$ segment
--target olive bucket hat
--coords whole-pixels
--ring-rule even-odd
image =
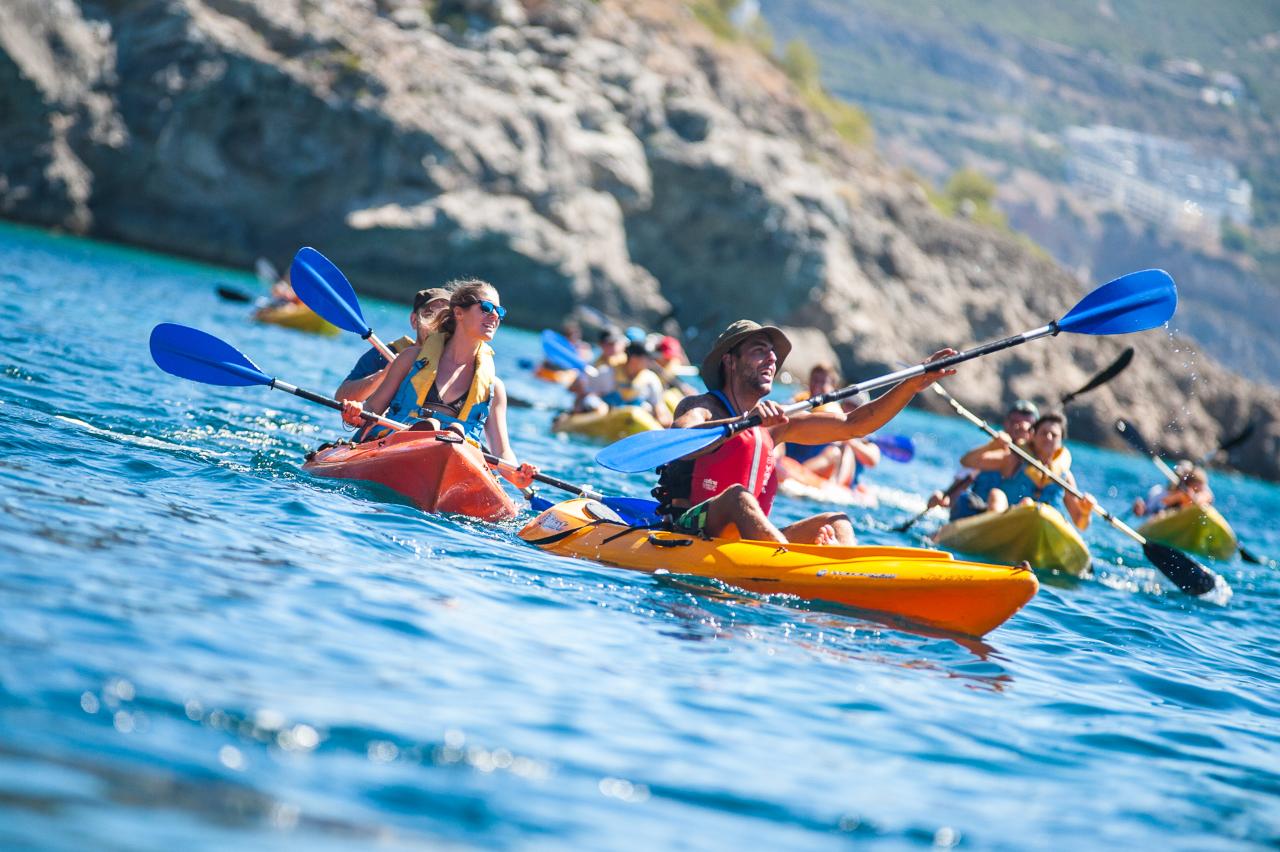
[[[720,390],[723,386],[723,372],[721,368],[721,358],[734,347],[752,335],[763,332],[769,336],[776,354],[779,370],[792,348],[792,344],[780,328],[772,326],[765,326],[750,320],[742,319],[733,322],[718,336],[711,350],[701,363],[700,375],[708,390]]]

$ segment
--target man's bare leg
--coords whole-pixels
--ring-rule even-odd
[[[856,544],[856,538],[849,517],[843,513],[821,513],[792,524],[782,529],[781,533],[789,541],[800,543],[852,545]]]
[[[788,539],[768,519],[755,496],[740,484],[735,484],[711,500],[707,508],[706,533],[711,536],[721,535],[730,524],[735,525],[741,537],[745,539],[786,543]]]

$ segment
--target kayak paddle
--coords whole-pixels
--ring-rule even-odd
[[[1217,448],[1204,456],[1199,462],[1202,466],[1208,464],[1221,453],[1226,452],[1243,443],[1251,436],[1257,423],[1249,422],[1240,433],[1233,437],[1228,439],[1222,440]]]
[[[1132,423],[1122,418],[1114,423],[1117,431],[1131,446],[1141,454],[1149,456],[1158,469],[1164,474],[1171,484],[1176,485],[1180,482],[1180,477],[1161,457]],[[1237,550],[1243,561],[1253,564],[1265,564],[1264,560],[1250,551],[1237,541]],[[1244,436],[1231,439],[1237,442],[1246,438],[1252,430],[1252,424],[1240,434]]]
[[[340,401],[293,385],[267,375],[242,353],[221,339],[197,329],[173,323],[160,323],[153,329],[150,338],[150,350],[154,361],[162,370],[176,376],[201,383],[224,386],[242,386],[263,385],[339,411],[344,407]],[[651,515],[656,520],[656,503],[642,498],[608,497],[587,488],[574,485],[538,472],[533,479],[583,497],[598,500],[623,515],[634,520],[642,520]],[[368,421],[396,430],[409,429],[407,424],[364,411],[361,415]],[[498,457],[482,451],[485,460],[494,465],[514,470],[514,466]]]
[[[1093,510],[1120,531],[1140,544],[1148,560],[1180,589],[1189,595],[1200,596],[1212,591],[1217,586],[1217,578],[1215,574],[1181,551],[1150,541],[1101,506],[1095,505]],[[1084,499],[1084,494],[1041,463],[1017,444],[1008,443],[1010,450],[1051,480],[1079,499]],[[993,437],[998,437],[999,433],[967,409],[938,384],[931,387],[946,399],[953,409],[961,416]]]
[[[1094,376],[1080,388],[1061,397],[1061,402],[1064,406],[1076,398],[1099,387],[1113,379],[1128,366],[1134,355],[1134,347],[1127,347],[1113,363]],[[943,493],[952,501],[972,483],[974,475],[970,473],[956,477]],[[930,509],[926,509],[898,526],[893,528],[893,532],[905,532],[926,515]]]
[[[1174,313],[1177,303],[1176,287],[1168,273],[1158,269],[1149,269],[1128,274],[1100,286],[1087,295],[1060,319],[1039,328],[999,340],[926,364],[919,364],[784,407],[784,412],[791,414],[954,366],[966,361],[1061,332],[1095,335],[1123,334],[1145,330],[1164,324]],[[601,450],[595,457],[597,463],[614,470],[631,473],[645,471],[703,449],[761,422],[759,416],[749,415],[713,427],[679,428],[646,432],[625,438]]]
[[[1127,347],[1113,363],[1097,374],[1080,388],[1061,397],[1060,402],[1064,407],[1077,397],[1094,389],[1108,382],[1114,378],[1128,366],[1132,359],[1135,351],[1133,347]]]
[[[295,293],[306,305],[327,321],[342,329],[356,333],[366,340],[389,362],[394,359],[394,354],[376,335],[364,317],[352,286],[340,270],[320,252],[310,247],[302,247],[292,261],[290,278]]]
[[[572,369],[581,371],[586,368],[587,364],[578,354],[572,342],[562,335],[550,329],[544,329],[541,334],[541,342],[544,356],[547,362],[557,369]]]
[[[237,303],[249,303],[253,301],[254,297],[240,290],[227,285],[219,285],[216,289],[216,293],[219,298],[225,301]]]

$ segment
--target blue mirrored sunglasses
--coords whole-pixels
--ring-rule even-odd
[[[496,314],[500,321],[504,319],[507,313],[504,307],[496,305],[490,301],[486,300],[481,300],[475,303],[479,305],[482,311],[487,314]]]

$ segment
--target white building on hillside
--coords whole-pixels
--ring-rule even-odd
[[[1117,208],[1164,229],[1216,234],[1225,220],[1242,226],[1250,222],[1252,190],[1248,181],[1240,178],[1237,168],[1225,159],[1199,156],[1190,145],[1175,140],[1108,126],[1072,127],[1066,132],[1069,183],[1084,195],[1113,204]]]

